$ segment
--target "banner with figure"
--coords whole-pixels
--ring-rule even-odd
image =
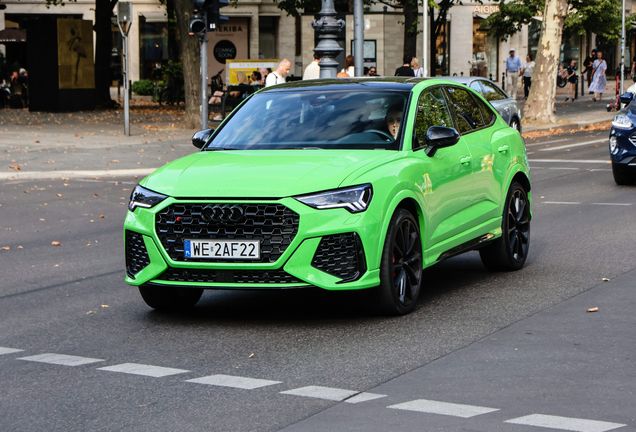
[[[59,80],[59,89],[91,89],[95,87],[93,52],[93,26],[91,21],[76,19],[57,19],[57,26],[58,56]]]

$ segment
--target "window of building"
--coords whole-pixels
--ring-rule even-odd
[[[477,17],[473,19],[473,49],[470,75],[486,78],[490,78],[491,73],[494,79],[497,79],[498,73],[498,48],[499,44],[497,38],[487,36],[487,29],[480,28],[481,23],[484,22],[482,18]]]
[[[139,32],[140,30],[140,79],[149,79],[157,81],[161,79],[161,68],[168,63],[169,56],[168,53],[168,22],[153,22],[140,15]]]
[[[260,16],[259,19],[259,58],[268,59],[277,59],[277,41],[278,17]]]

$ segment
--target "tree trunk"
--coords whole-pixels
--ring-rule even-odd
[[[118,0],[96,0],[95,5],[95,21],[94,28],[96,41],[95,42],[95,97],[97,106],[103,108],[111,107],[116,104],[111,100],[110,93],[110,87],[112,82],[111,67],[112,44],[111,17]]]
[[[417,0],[404,0],[404,5],[403,9],[404,13],[404,48],[403,55],[416,56],[417,33],[418,13],[418,5]]]
[[[192,2],[189,0],[175,0],[175,8],[180,40],[180,57],[183,67],[185,94],[185,114],[183,118],[183,127],[190,129],[199,129],[200,125],[201,93],[200,46],[199,38],[188,35],[188,24],[192,14]],[[204,73],[207,73],[207,64]]]
[[[564,22],[568,11],[568,0],[547,0],[544,11],[536,62],[532,78],[532,84],[527,102],[524,111],[524,117],[526,121],[534,123],[556,123],[554,112],[556,88],[556,82]]]

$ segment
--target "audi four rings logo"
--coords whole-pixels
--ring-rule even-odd
[[[215,205],[211,206],[209,205],[202,209],[201,218],[206,222],[237,222],[243,218],[244,214],[243,208],[239,206]]]

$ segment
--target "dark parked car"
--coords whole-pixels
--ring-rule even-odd
[[[446,79],[466,85],[484,97],[498,112],[505,121],[513,128],[517,130],[521,133],[521,116],[519,108],[516,101],[508,96],[505,92],[490,80],[478,77],[443,77]]]
[[[619,97],[622,104],[629,104],[624,108],[614,117],[610,131],[609,148],[613,174],[615,181],[618,185],[632,185],[636,183],[636,104],[633,93],[628,92]]]

